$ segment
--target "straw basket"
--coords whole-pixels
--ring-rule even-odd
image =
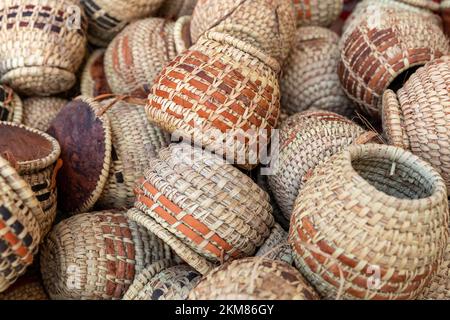
[[[162,5],[158,11],[158,16],[168,19],[176,20],[177,19],[184,16],[191,16],[197,3],[197,0],[165,0]]]
[[[296,265],[324,298],[331,299],[414,299],[418,297],[440,265],[447,244],[448,212],[447,190],[444,182],[438,173],[424,161],[404,150],[391,146],[368,144],[359,146],[353,146],[333,157],[323,165],[316,169],[314,175],[309,179],[297,198],[291,222],[289,241],[293,248]]]
[[[45,291],[41,280],[38,275],[30,274],[27,273],[16,281],[15,283],[4,292],[0,294],[0,301],[5,300],[49,300],[49,298]]]
[[[23,115],[23,105],[22,101],[18,95],[14,93],[12,89],[4,85],[0,85],[0,121],[5,121],[17,123],[21,123]]]
[[[85,31],[87,26],[85,17],[78,0],[3,0],[0,4],[0,18],[5,22],[0,25],[0,66],[1,82],[9,85],[17,92],[29,95],[50,95],[62,92],[71,88],[76,82],[76,72],[83,60],[86,47],[86,40]]]
[[[60,98],[52,97],[31,97],[33,98],[28,98],[23,101],[23,124],[30,127],[34,128],[38,130],[45,131],[49,128],[50,124],[60,111],[64,105],[68,104],[68,100]]]
[[[343,0],[292,0],[294,4],[297,15],[297,27],[306,26],[320,26],[327,27],[337,20],[342,11],[343,7]]]
[[[395,5],[377,5],[369,6],[366,1],[357,6],[362,8],[357,10],[352,14],[355,18],[350,22],[341,40],[342,49],[338,72],[343,88],[350,98],[355,101],[362,111],[374,117],[379,118],[381,113],[382,95],[386,89],[397,90],[412,73],[419,67],[436,58],[448,53],[450,48],[448,40],[442,31],[439,21],[431,12],[423,13],[423,9],[408,10],[404,8],[400,9]]]
[[[441,16],[443,20],[444,26],[444,30],[447,36],[450,37],[450,1],[448,0],[443,0],[441,3]]]
[[[125,212],[114,212],[105,211],[76,215],[59,223],[50,233],[41,247],[41,271],[45,287],[51,299],[121,299],[135,278],[147,265],[160,260],[174,258],[170,248],[152,234],[126,218]]]
[[[81,0],[85,11],[89,21],[88,37],[90,42],[97,46],[106,47],[108,44],[129,22],[147,17],[155,13],[163,2],[163,0],[136,0],[132,1],[128,0]]]
[[[191,27],[191,35],[193,43],[198,42],[201,36],[211,30],[217,31],[240,40],[256,48],[276,60],[281,64],[285,60],[288,55],[295,36],[295,13],[291,0],[199,0],[192,16]]]
[[[22,177],[31,187],[43,210],[43,214],[39,211],[36,216],[41,228],[42,236],[44,236],[50,229],[57,213],[57,199],[56,176],[62,164],[59,158],[61,150],[57,141],[46,133],[22,125],[5,122],[0,122],[0,135],[2,138],[0,142],[0,155],[7,159]]]
[[[100,95],[112,93],[106,77],[104,65],[104,61],[105,49],[97,49],[90,55],[88,60],[84,68],[81,78],[81,82],[80,86],[82,95],[88,97],[96,97]]]
[[[39,223],[36,218],[36,215],[44,215],[38,201],[31,190],[29,185],[24,181],[10,165],[8,161],[0,157],[0,292],[5,291],[9,286],[15,282],[20,275],[24,274],[27,267],[33,263],[33,256],[36,252],[40,241],[42,232]]]
[[[74,213],[87,212],[96,204],[100,209],[127,208],[132,206],[134,202],[133,188],[136,180],[143,175],[151,160],[159,149],[168,145],[170,138],[167,134],[149,123],[146,117],[144,107],[123,101],[118,98],[102,100],[100,96],[97,100],[81,96],[65,106],[51,125],[49,133],[61,142],[63,166],[57,180],[60,191],[60,208],[67,212]]]
[[[188,265],[184,265],[170,266],[170,264],[158,262],[149,266],[135,278],[135,280],[125,295],[124,300],[186,300],[190,292],[197,284],[201,279],[201,275]]]
[[[409,150],[434,166],[437,171],[441,174],[450,190],[450,160],[449,156],[450,144],[450,97],[449,93],[450,83],[450,56],[446,56],[429,63],[412,75],[396,95],[391,89],[386,91],[383,98],[383,122],[384,130],[390,144]]]
[[[184,17],[175,22],[169,21],[159,18],[150,18],[134,22],[125,28],[110,44],[106,52],[104,61],[106,78],[111,88],[112,92],[119,94],[129,94],[136,97],[143,98],[147,98],[154,81],[165,65],[175,58],[178,53],[184,51],[190,46],[189,31],[189,17]]]
[[[259,258],[248,258],[237,260],[217,268],[210,273],[204,278],[200,282],[191,292],[189,296],[189,300],[319,300],[318,295],[295,268],[283,262]]]
[[[216,265],[225,261],[253,255],[257,249],[269,235],[270,227],[274,224],[268,195],[255,184],[250,178],[234,167],[211,153],[194,148],[187,144],[172,145],[160,151],[158,159],[152,160],[144,178],[139,181],[136,190],[136,209],[128,211],[129,217],[145,227],[162,239],[185,261],[202,274],[206,274]]]
[[[290,114],[307,110],[311,108],[317,108],[351,116],[354,112],[354,108],[344,92],[341,86],[337,72],[337,68],[340,58],[340,53],[338,44],[339,40],[338,35],[331,30],[319,27],[303,27],[298,29],[294,46],[283,68],[283,75],[280,81],[282,96],[282,105]]]
[[[269,236],[264,243],[258,250],[255,256],[270,259],[276,260],[283,261],[291,265],[293,264],[293,260],[292,251],[290,247],[287,242],[288,234],[279,224],[275,223],[271,230],[271,232]]]
[[[324,162],[330,157],[352,144],[361,144],[376,140],[375,132],[368,132],[346,118],[334,113],[322,111],[307,111],[292,116],[285,121],[280,131],[280,146],[275,170],[273,175],[268,176],[269,186],[284,216],[289,220],[291,216],[294,203],[300,190],[302,190],[307,179],[318,165]]]

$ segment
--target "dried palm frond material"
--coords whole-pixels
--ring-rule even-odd
[[[32,97],[24,100],[23,103],[23,124],[27,126],[31,127],[44,132],[50,127],[50,124],[60,111],[69,101],[65,99],[54,97]]]
[[[330,26],[333,22],[337,20],[342,11],[343,7],[343,0],[292,0],[294,4],[296,10],[297,16],[297,27],[310,26],[319,26],[326,27]]]

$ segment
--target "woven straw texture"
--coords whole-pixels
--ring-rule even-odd
[[[41,227],[42,237],[49,231],[57,213],[57,199],[56,176],[61,166],[59,158],[61,151],[60,147],[57,141],[47,134],[38,130],[22,125],[4,122],[0,122],[0,135],[4,138],[0,143],[0,152],[4,157],[8,159],[22,177],[30,186],[36,197],[39,201],[43,211],[36,211],[36,217]]]
[[[360,17],[355,19],[346,30],[341,40],[342,49],[338,72],[343,88],[350,98],[355,101],[362,111],[374,117],[379,117],[381,111],[382,95],[386,89],[390,88],[396,90],[405,78],[413,72],[415,67],[422,65],[447,53],[450,47],[447,39],[438,23],[427,15],[414,12],[410,10],[400,10],[394,6],[375,6],[373,10],[364,9],[363,2],[361,8],[352,14]]]
[[[121,101],[114,103],[114,99],[100,102],[91,102],[94,108],[106,108],[113,103],[113,104],[106,112],[111,124],[112,139],[111,164],[108,178],[96,205],[100,209],[125,208],[132,208],[135,198],[133,191],[137,179],[141,177],[150,164],[151,160],[157,156],[157,152],[162,148],[168,146],[170,139],[170,135],[150,123],[147,119],[144,107]]]
[[[166,266],[161,270],[160,263],[156,263],[146,268],[142,273],[138,275],[126,294],[123,300],[186,300],[190,292],[198,283],[201,279],[201,275],[188,265]]]
[[[324,162],[332,156],[354,143],[365,143],[371,140],[375,134],[366,131],[348,119],[334,113],[322,111],[307,111],[292,116],[285,121],[280,131],[280,144],[277,166],[273,175],[268,176],[268,182],[278,204],[286,219],[290,219],[295,200],[302,189],[307,179],[318,165]]]
[[[400,90],[396,94],[390,90],[386,91],[383,100],[383,122],[384,130],[390,144],[409,150],[434,166],[444,179],[450,191],[450,88],[450,57],[446,56],[429,63],[412,75]]]
[[[164,0],[85,0],[81,0],[85,11],[89,21],[89,26],[88,35],[89,41],[97,46],[106,47],[109,43],[129,22],[148,17],[157,11]]]
[[[265,145],[270,137],[270,130],[276,126],[280,107],[280,95],[277,74],[267,65],[278,66],[277,62],[254,49],[254,55],[248,54],[232,45],[242,45],[249,51],[251,47],[229,38],[221,38],[222,42],[230,41],[231,45],[203,37],[197,43],[174,60],[167,66],[156,80],[149,98],[149,103],[146,108],[149,119],[169,131],[188,138],[198,145],[230,157],[236,156],[236,164],[247,169],[254,168],[261,160],[257,145]],[[240,134],[244,135],[246,139],[239,139],[230,146],[223,143]],[[210,38],[220,39],[223,34],[209,33]],[[244,159],[237,159],[238,155]],[[267,131],[265,136],[263,130]]]
[[[10,288],[4,292],[0,294],[0,301],[3,300],[49,300],[49,298],[45,291],[42,283],[38,276],[30,275],[27,273],[16,281]]]
[[[192,16],[191,27],[191,35],[193,43],[197,42],[203,34],[212,29],[245,42],[277,60],[279,63],[283,63],[289,53],[295,34],[295,15],[292,0],[199,0]]]
[[[158,12],[158,16],[168,19],[176,20],[177,19],[184,16],[191,16],[197,3],[197,0],[165,0],[160,8]]]
[[[343,7],[343,0],[292,0],[294,4],[297,15],[297,27],[308,26],[320,26],[327,27],[337,20],[342,11]]]
[[[18,95],[14,93],[12,89],[4,85],[0,85],[0,121],[5,121],[17,123],[21,123],[23,115],[23,105],[22,101]]]
[[[392,146],[369,144],[358,146],[353,146],[335,156],[314,171],[314,175],[309,179],[297,198],[291,222],[289,241],[293,247],[295,264],[325,299],[416,299],[423,290],[441,263],[447,243],[448,233],[448,205],[446,188],[443,180],[431,166],[409,152]],[[378,273],[380,277],[378,284],[373,277]]]
[[[90,55],[82,73],[80,87],[82,95],[88,97],[95,97],[100,95],[112,93],[111,89],[108,83],[105,72],[104,61],[105,49],[97,49]]]
[[[172,259],[173,255],[169,247],[167,246],[155,236],[128,219],[124,212],[104,212],[89,213],[77,215],[61,222],[50,233],[41,248],[41,270],[45,287],[50,297],[56,299],[121,299],[134,279],[147,265],[163,259]]]
[[[319,27],[303,27],[298,29],[294,45],[288,58],[283,68],[283,75],[280,81],[282,96],[282,107],[290,114],[307,110],[311,108],[317,108],[350,116],[354,113],[354,107],[345,94],[341,86],[337,72],[337,67],[340,59],[339,40],[338,35],[331,30]]]
[[[216,156],[186,144],[172,145],[159,153],[159,159],[153,159],[148,170],[136,189],[137,196],[135,206],[138,210],[130,210],[128,214],[130,218],[145,226],[172,247],[179,256],[202,274],[208,273],[215,265],[228,260],[252,255],[270,234],[270,228],[274,222],[271,214],[272,210],[268,195],[247,176],[231,165]]]
[[[237,260],[217,268],[207,275],[191,292],[189,296],[189,300],[318,300],[318,295],[314,290],[304,279],[296,269],[283,262],[259,258],[248,258]]]
[[[41,231],[39,223],[34,214],[35,212],[42,211],[28,184],[18,176],[17,172],[11,167],[7,161],[0,157],[0,292],[4,291],[17,280],[17,278],[25,272],[27,266],[31,265],[33,261],[33,256],[37,250],[41,236]]]
[[[443,0],[441,3],[441,15],[443,22],[444,26],[444,30],[447,36],[450,37],[450,0]]]
[[[109,45],[105,55],[105,71],[107,80],[110,85],[112,92],[119,94],[129,94],[136,97],[143,98],[147,98],[154,81],[165,65],[169,63],[177,54],[174,37],[174,29],[175,23],[159,18],[149,18],[132,23],[126,27]]]
[[[264,243],[258,250],[255,256],[270,259],[282,261],[292,265],[293,261],[292,251],[290,247],[287,242],[288,234],[280,225],[276,223],[273,227],[269,236]]]
[[[5,0],[0,3],[0,16],[3,22],[0,27],[0,67],[1,81],[12,87],[15,91],[29,95],[49,95],[59,93],[70,89],[76,82],[75,73],[81,64],[84,57],[86,46],[86,40],[85,31],[87,26],[85,17],[78,0]],[[71,24],[74,14],[80,14],[79,27]],[[73,6],[80,8],[79,12],[73,12]]]
[[[23,100],[23,110],[24,114],[23,119],[23,124],[41,131],[46,131],[49,127],[51,122],[57,115],[63,106],[67,104],[68,100],[60,98],[52,97],[34,97]]]

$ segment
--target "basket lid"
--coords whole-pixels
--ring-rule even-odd
[[[100,196],[106,184],[110,168],[112,143],[110,122],[106,113],[99,114],[100,105],[93,99],[84,97],[80,97],[67,104],[53,121],[50,126],[48,133],[57,139],[61,146],[61,157],[63,165],[57,177],[59,205],[62,210],[72,213],[85,212],[92,208]]]

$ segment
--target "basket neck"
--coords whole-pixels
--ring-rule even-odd
[[[406,150],[410,150],[410,143],[405,127],[403,112],[402,110],[396,93],[391,90],[387,90],[383,95],[382,112],[382,116],[383,128],[386,135],[388,139],[389,144],[399,147]]]

